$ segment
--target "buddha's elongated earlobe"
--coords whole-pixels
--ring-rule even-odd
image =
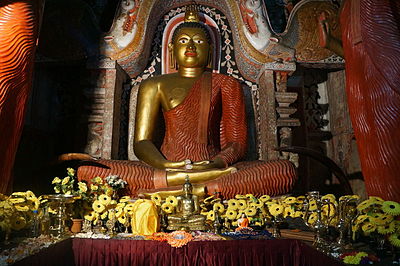
[[[168,44],[169,58],[169,65],[170,69],[175,69],[176,71],[177,67],[177,62],[176,62],[173,50],[173,44],[171,43]]]
[[[212,69],[213,69],[213,47],[214,46],[210,45],[208,53],[207,68]]]

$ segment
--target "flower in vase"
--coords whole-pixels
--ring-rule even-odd
[[[85,193],[87,192],[88,188],[86,183],[82,182],[78,182],[78,188],[80,192]]]
[[[98,197],[99,202],[105,206],[109,205],[111,201],[111,197],[105,194],[103,194]]]
[[[98,213],[97,213],[93,211],[89,212],[84,215],[84,219],[89,221],[93,221],[96,217],[97,215],[98,217]]]
[[[357,206],[357,210],[359,211],[363,211],[367,209],[373,205],[373,202],[372,201],[368,199],[369,200],[366,200],[362,202]]]
[[[317,204],[315,200],[310,200],[309,203],[309,211],[313,211],[317,210]]]
[[[250,208],[252,207],[245,209],[244,211],[246,215],[246,216],[251,217],[255,215],[256,215],[257,211],[255,208]]]
[[[165,203],[161,205],[161,209],[166,213],[169,214],[173,212],[174,208],[174,206],[168,202]]]
[[[56,177],[52,180],[52,184],[57,184],[61,183],[61,179],[59,177]]]
[[[61,184],[64,185],[65,185],[70,181],[70,177],[68,176],[64,178],[63,179]]]
[[[10,198],[9,200],[12,204],[16,204],[23,203],[26,201],[24,198]]]
[[[230,209],[228,208],[225,215],[226,215],[226,216],[229,220],[233,220],[236,219],[237,215],[237,214],[236,210],[232,209]]]
[[[26,226],[26,221],[24,217],[20,216],[14,216],[12,217],[11,218],[11,228],[15,230],[20,230]]]
[[[125,213],[130,214],[128,215],[133,215],[135,209],[135,205],[132,203],[128,203],[124,208]]]
[[[120,198],[119,202],[122,203],[127,202],[132,199],[129,197],[131,196],[124,196]]]
[[[373,224],[369,222],[365,223],[364,226],[363,224],[361,228],[363,232],[367,233],[371,233],[375,231],[376,229],[376,225]]]
[[[255,199],[255,198],[253,194],[246,194],[245,196],[247,200],[250,200],[248,201]]]
[[[275,204],[270,205],[268,209],[271,214],[272,215],[276,217],[277,216],[281,214],[282,214],[284,209],[282,205],[278,204],[275,203]]]
[[[223,204],[219,202],[215,203],[213,206],[213,210],[216,211],[218,211],[221,215],[225,210],[225,208]]]
[[[98,185],[91,184],[90,190],[91,189],[93,191],[97,191],[99,187],[98,186]]]
[[[170,204],[171,206],[176,207],[178,205],[178,201],[175,196],[170,196],[166,198],[166,203]]]
[[[316,212],[312,212],[314,213],[311,213],[308,219],[308,223],[311,224],[313,224],[317,221],[318,217],[317,213]]]
[[[390,243],[394,246],[399,247],[400,247],[400,235],[397,233],[390,235],[389,238]]]
[[[283,202],[285,204],[294,204],[296,202],[296,198],[294,197],[288,197],[284,199]]]
[[[259,200],[264,203],[268,201],[270,198],[270,196],[268,195],[264,195],[260,197]]]
[[[96,177],[92,179],[92,182],[99,185],[99,184],[103,184],[103,179],[100,177]]]
[[[285,207],[283,216],[286,217],[294,217],[295,212],[294,211],[290,206],[286,206],[288,207]]]
[[[100,214],[100,219],[104,220],[105,219],[108,217],[108,211],[104,211],[104,212]]]
[[[151,199],[154,203],[155,205],[160,206],[161,206],[161,202],[162,200],[161,196],[157,193],[153,193],[155,194],[152,194]]]
[[[385,234],[393,233],[394,232],[396,228],[396,224],[395,221],[393,221],[388,224],[384,225],[379,225],[377,228],[378,233],[386,235]]]
[[[245,210],[247,207],[247,203],[245,199],[239,199],[238,202],[238,209],[241,210]]]
[[[228,209],[235,210],[239,209],[238,208],[238,201],[235,199],[232,199],[228,200]]]
[[[394,216],[399,215],[400,215],[400,204],[396,202],[392,201],[384,201],[382,205],[382,210],[386,213]]]
[[[214,221],[215,219],[215,214],[213,210],[212,210],[208,212],[207,215],[207,220]]]
[[[118,218],[118,222],[119,222],[124,225],[126,223],[127,219],[126,215],[124,215],[126,214],[122,215]]]
[[[92,205],[92,207],[95,212],[100,213],[104,211],[105,210],[105,206],[98,200],[95,200]]]
[[[246,196],[238,194],[236,196],[235,194],[235,199],[240,200],[240,199],[245,200],[247,199]]]

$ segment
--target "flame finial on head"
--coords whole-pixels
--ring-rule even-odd
[[[198,22],[200,21],[198,11],[198,6],[195,4],[191,4],[186,7],[184,22]]]

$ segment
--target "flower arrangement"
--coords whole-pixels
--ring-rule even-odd
[[[371,254],[369,254],[365,252],[360,252],[354,251],[354,252],[342,254],[339,258],[346,264],[356,265],[361,264],[372,264],[375,262],[379,262],[379,258]]]
[[[164,213],[169,214],[171,214],[175,212],[178,205],[178,199],[174,196],[169,196],[164,199],[158,193],[154,193],[153,195],[152,193],[151,199],[157,207],[161,209]]]
[[[392,201],[385,201],[378,197],[372,196],[360,203],[357,207],[359,214],[355,220],[352,226],[353,232],[360,232],[366,236],[371,236],[371,234],[377,234],[386,237],[392,245],[396,247],[400,247],[400,221],[398,220],[400,213],[400,204],[396,202]],[[355,236],[353,233],[353,239]]]
[[[0,230],[9,233],[13,230],[18,231],[28,226],[32,220],[32,215],[33,211],[38,211],[40,203],[40,199],[37,198],[33,192],[29,190],[25,192],[15,192],[8,196],[0,194]]]

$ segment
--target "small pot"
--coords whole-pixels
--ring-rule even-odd
[[[83,219],[72,219],[72,224],[71,229],[70,229],[72,233],[77,233],[81,232],[82,227]]]

